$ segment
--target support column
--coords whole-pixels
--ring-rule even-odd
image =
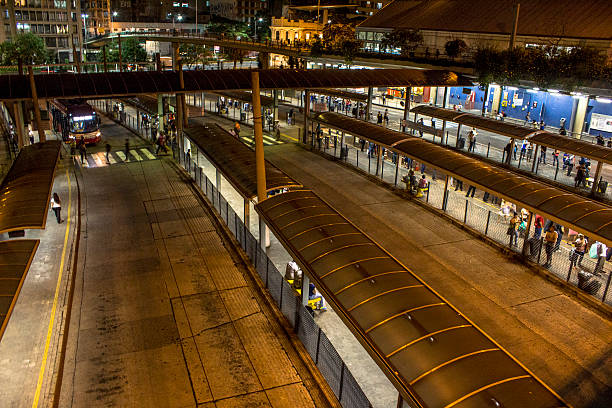
[[[533,161],[531,170],[532,174],[534,172],[539,159],[538,158],[538,153],[539,145],[535,145]]]
[[[310,283],[309,278],[302,270],[302,282],[301,295],[302,303],[303,307],[308,305],[309,295],[309,285]]]
[[[244,223],[248,231],[249,230],[250,232],[250,202],[248,199],[244,198],[243,207],[243,215]]]
[[[448,87],[444,87],[444,91],[442,104],[442,108],[446,108],[447,107],[448,93]],[[442,129],[442,133],[441,144],[443,144],[444,136],[444,135],[446,132],[446,120],[443,120]]]
[[[372,112],[372,103],[373,93],[373,89],[372,87],[368,87],[367,99],[366,112],[366,121],[370,121],[370,119]]]
[[[410,105],[411,87],[406,87],[405,91],[404,112],[403,119],[407,122],[409,119]]]
[[[598,179],[599,179],[602,167],[602,161],[598,161],[596,168],[595,174],[594,176],[593,185],[591,190],[591,194],[594,195],[597,191]]]
[[[445,184],[442,201],[442,210],[445,211],[446,211],[447,203],[447,197],[448,193],[449,177],[450,176],[446,175],[445,180]]]
[[[458,148],[459,146],[460,133],[462,125],[459,123],[457,128],[456,145],[455,147]]]
[[[267,197],[267,193],[265,167],[265,162],[263,144],[262,114],[260,98],[259,75],[257,71],[251,71],[252,87],[253,116],[254,128],[254,137],[255,149],[256,167],[257,189],[258,203],[263,202]],[[267,246],[267,228],[260,216],[259,230],[260,242],[264,250]]]
[[[308,140],[308,121],[310,113],[310,92],[307,88],[304,93],[304,133],[303,131],[304,137],[304,143],[307,144]],[[311,134],[311,138],[313,137]]]
[[[39,102],[33,73],[33,69],[31,65],[28,65],[28,73],[31,91],[33,105],[34,115],[35,120],[40,142],[46,142],[46,136],[43,128],[42,127]]]
[[[81,73],[81,68],[80,59],[77,53],[76,49],[75,38],[74,39],[75,34],[72,34],[71,37],[73,56],[73,62],[76,66],[78,74],[79,73]]]
[[[376,169],[376,176],[378,176],[380,172],[381,175],[382,173],[382,167],[383,163],[382,159],[383,153],[383,149],[382,145],[381,145],[380,145],[374,147],[377,147],[378,153]]]
[[[489,92],[490,87],[488,83],[485,88],[483,100],[482,110],[481,113],[483,117],[486,115],[486,110]]]
[[[585,118],[588,106],[588,102],[589,98],[587,97],[579,97],[576,109],[575,114],[572,119],[571,131],[575,136],[573,137],[580,139],[583,131]]]
[[[273,107],[272,111],[273,119],[273,125],[275,124],[278,119],[278,110],[279,112],[278,103],[278,90],[275,89],[271,92],[273,92]]]
[[[158,94],[157,97],[157,107],[158,127],[159,131],[163,131],[164,129],[164,121],[163,102],[163,98],[162,94]]]
[[[529,243],[529,236],[533,217],[533,213],[529,211],[529,215],[525,232],[525,238],[523,244],[522,253],[524,257],[526,254]]]
[[[13,111],[15,122],[15,126],[17,131],[18,141],[18,145],[19,149],[24,148],[24,124],[22,104],[21,102],[13,102]]]
[[[269,69],[270,56],[268,52],[260,52],[258,56],[258,59],[261,65],[261,69]]]

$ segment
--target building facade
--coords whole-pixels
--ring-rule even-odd
[[[489,46],[499,49],[508,48],[517,12],[512,2],[496,2],[488,0],[395,0],[358,26],[356,32],[358,38],[364,41],[364,48],[379,52],[381,42],[385,34],[397,29],[419,29],[423,35],[424,41],[414,52],[418,54],[428,52],[433,55],[444,55],[446,42],[454,40],[463,40],[470,50],[482,46]],[[586,0],[579,2],[568,0],[556,0],[552,11],[548,0],[533,0],[528,2],[521,2],[518,12],[518,20],[515,45],[520,47],[541,46],[573,47],[586,46],[596,48],[612,59],[612,36],[609,28],[612,21],[610,4],[608,0]],[[470,58],[469,52],[464,56]]]
[[[108,33],[110,30],[111,19],[110,8],[110,0],[83,0],[81,3],[81,9],[82,13],[81,16],[84,28],[87,33],[87,37],[101,35]]]
[[[323,24],[316,22],[311,22],[300,20],[289,20],[283,17],[279,18],[272,18],[272,24],[270,25],[271,35],[271,39],[275,41],[282,41],[292,43],[297,40],[301,42],[307,42],[322,37]]]
[[[210,0],[210,13],[212,17],[216,16],[236,21],[249,22],[254,21],[257,16],[268,15],[269,7],[270,6],[269,1],[263,0]]]
[[[42,38],[50,53],[56,62],[72,61],[72,42],[78,50],[82,41],[82,32],[81,3],[77,0],[0,0],[0,22],[2,26],[0,33],[0,42],[12,39],[19,33],[32,33]]]

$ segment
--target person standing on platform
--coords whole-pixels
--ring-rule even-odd
[[[515,210],[512,217],[509,222],[508,232],[507,232],[510,237],[510,241],[509,245],[510,247],[519,245],[518,244],[518,228],[521,222],[521,220]]]
[[[84,164],[86,157],[87,152],[86,151],[86,146],[84,142],[82,142],[79,146],[79,150],[80,154],[81,164]]]
[[[51,204],[51,208],[55,214],[58,225],[62,222],[61,217],[61,201],[57,193],[55,192],[54,192],[51,199],[50,204]]]
[[[548,229],[546,233],[544,238],[545,244],[546,262],[543,267],[550,267],[552,260],[552,256],[556,242],[558,238],[558,235],[555,229],[554,225],[551,224]]]

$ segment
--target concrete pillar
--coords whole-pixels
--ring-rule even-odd
[[[308,305],[309,295],[309,287],[310,281],[308,276],[303,272],[302,273],[302,286],[301,295],[302,303],[303,307]]]
[[[447,107],[448,95],[448,87],[444,87],[444,91],[442,104],[442,108],[446,108]],[[444,138],[444,136],[446,132],[446,120],[443,120],[442,127],[442,133],[441,144],[443,144]]]
[[[31,91],[33,105],[34,115],[35,120],[40,142],[46,142],[46,136],[43,128],[41,119],[39,102],[33,73],[33,69],[31,65],[28,65],[28,73]]]
[[[501,87],[499,86],[493,86],[493,97],[491,109],[493,113],[499,113],[499,109],[501,97]]]
[[[410,105],[411,87],[406,87],[405,92],[404,111],[403,119],[407,121],[409,120],[409,114],[411,107]]]
[[[581,96],[578,100],[576,108],[575,113],[572,118],[572,124],[571,130],[576,138],[581,138],[582,133],[584,126],[585,116],[586,116],[589,98]]]
[[[372,103],[373,93],[373,89],[372,87],[368,87],[367,99],[366,114],[366,121],[370,121],[370,119],[372,112]]]
[[[304,137],[304,143],[306,144],[308,141],[308,121],[310,113],[310,92],[307,88],[304,93],[304,133],[303,131]]]
[[[377,147],[378,149],[378,153],[376,169],[376,175],[378,176],[379,174],[382,175],[383,158],[383,149],[382,145],[378,145]]]
[[[602,168],[602,161],[598,161],[593,181],[593,185],[591,190],[591,194],[594,195],[597,191],[598,180],[600,176]]]
[[[532,222],[533,218],[533,213],[529,211],[529,215],[528,219],[525,234],[526,239],[525,237],[523,244],[522,253],[525,257],[527,250],[529,243],[529,236]]]
[[[18,145],[19,149],[23,148],[24,144],[24,131],[25,133],[24,125],[23,110],[21,102],[13,102],[13,114],[15,122],[15,126],[17,131],[18,141]]]
[[[248,231],[249,230],[250,232],[250,202],[248,199],[244,198],[243,207],[243,215],[244,223]]]
[[[251,72],[252,86],[252,92],[254,131],[255,152],[256,160],[257,191],[259,204],[267,198],[267,193],[265,167],[265,162],[263,146],[262,114],[260,98],[259,76],[259,72],[255,71]]]
[[[272,111],[273,119],[273,124],[275,124],[278,119],[278,110],[279,112],[278,103],[278,90],[275,89],[271,92],[273,92],[273,107]]]
[[[260,52],[258,58],[258,59],[261,64],[261,69],[269,69],[270,65],[270,56],[268,52]]]
[[[178,63],[180,56],[180,50],[179,43],[172,43],[173,52],[172,57],[172,66],[174,71],[178,70]]]
[[[459,123],[457,127],[456,145],[455,147],[458,148],[459,146],[460,133],[462,125]]]
[[[164,129],[164,123],[163,102],[163,98],[162,94],[158,94],[157,97],[157,107],[158,127],[159,131],[163,131]]]

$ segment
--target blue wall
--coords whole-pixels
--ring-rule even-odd
[[[453,87],[449,88],[449,103],[448,107],[450,108],[454,105],[460,105],[465,106],[465,102],[471,95],[464,93],[464,89],[469,89],[475,93],[475,97],[474,104],[472,109],[482,110],[484,94],[484,91],[477,86],[473,87]]]

